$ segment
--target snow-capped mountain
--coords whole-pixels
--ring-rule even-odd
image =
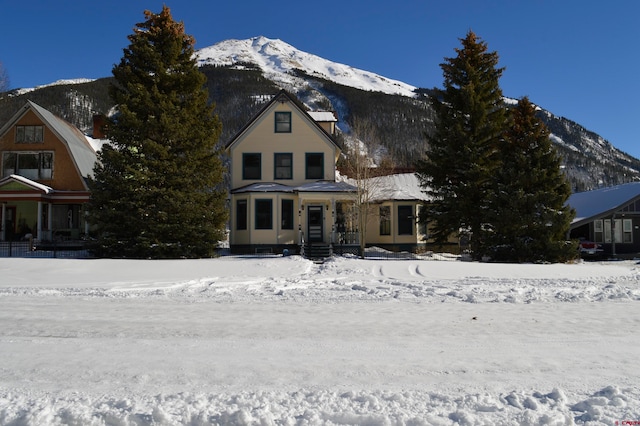
[[[303,52],[280,40],[261,36],[243,40],[227,40],[197,51],[198,65],[210,65],[242,67],[247,64],[258,65],[267,78],[289,85],[294,84],[296,80],[292,73],[295,70],[301,70],[309,75],[333,81],[339,84],[363,90],[410,96],[414,96],[416,87],[399,81],[386,78],[372,72],[357,69],[347,65],[330,61],[309,53]]]
[[[424,151],[424,134],[432,129],[434,117],[428,101],[427,90],[417,88],[411,85],[301,51],[283,41],[264,37],[256,37],[245,40],[227,40],[198,50],[194,56],[208,80],[207,87],[223,125],[222,141],[228,140],[260,109],[262,104],[282,88],[294,94],[311,109],[332,109],[339,117],[338,127],[348,136],[350,130],[348,123],[355,119],[372,127],[381,145],[397,168],[410,168]],[[616,148],[608,141],[567,118],[557,116],[540,106],[539,115],[551,132],[551,137],[563,159],[563,165],[575,191],[579,191],[640,180],[640,161]],[[109,113],[114,106],[108,94],[109,79],[81,79],[61,81],[31,89],[20,89],[0,98],[0,124],[6,121],[26,100],[30,99],[64,118],[87,133],[92,129],[92,117],[95,112]],[[504,98],[507,103],[515,103],[513,99]]]

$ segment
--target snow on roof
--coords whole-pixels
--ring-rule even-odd
[[[294,188],[286,185],[270,182],[261,182],[252,184],[236,189],[232,191],[233,193],[256,192],[293,192]]]
[[[1,180],[0,179],[0,183],[4,183],[10,180],[16,181],[26,185],[42,191],[46,194],[48,194],[54,191],[51,187],[44,185],[19,175],[12,174]]]
[[[298,192],[354,192],[356,189],[356,187],[350,184],[345,182],[322,181],[315,182],[304,184],[295,188]]]
[[[91,147],[97,152],[101,151],[104,145],[108,145],[112,142],[108,139],[100,139],[94,138],[90,136],[85,135],[86,138]]]
[[[598,216],[603,216],[609,213],[612,213],[634,199],[640,197],[640,182],[634,182],[616,186],[589,191],[582,192],[571,195],[566,203],[576,210],[576,216],[572,223],[585,221]]]
[[[370,193],[369,201],[375,201],[402,200],[407,201],[411,200],[416,201],[430,201],[430,198],[423,191],[416,173],[402,173],[370,178],[370,181],[362,184]],[[354,179],[344,178],[345,181],[357,186],[357,182]]]
[[[232,193],[259,192],[353,192],[356,188],[345,182],[319,181],[308,183],[295,187],[277,183],[269,182],[255,183],[233,190]]]
[[[338,121],[334,113],[330,111],[308,111],[308,114],[317,122],[336,122]]]

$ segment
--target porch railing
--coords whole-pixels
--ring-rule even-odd
[[[359,245],[360,241],[360,233],[356,231],[348,231],[344,232],[336,232],[336,240],[332,243],[336,244],[351,245]]]

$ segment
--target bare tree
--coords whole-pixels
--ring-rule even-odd
[[[374,198],[384,189],[380,187],[385,180],[375,178],[389,173],[391,168],[388,156],[382,145],[374,127],[369,122],[357,120],[351,126],[352,131],[350,136],[345,139],[346,147],[341,167],[342,172],[356,188],[353,205],[349,212],[345,212],[347,221],[355,224],[357,228],[361,255],[363,258],[367,236],[367,225],[371,216],[377,212],[377,207]]]
[[[4,92],[9,90],[9,88],[10,84],[8,75],[1,61],[0,64],[0,92]]]

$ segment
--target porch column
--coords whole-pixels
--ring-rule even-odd
[[[6,204],[4,201],[2,204],[2,214],[0,224],[0,241],[5,241],[6,239],[5,229],[6,213]]]
[[[331,243],[334,244],[336,243],[335,237],[335,233],[336,209],[336,203],[335,198],[331,198],[331,226],[332,224],[331,233]]]
[[[615,223],[616,219],[615,212],[612,216],[611,221],[612,251],[612,256],[616,256],[616,227]]]
[[[302,200],[298,195],[298,244],[303,245],[303,240],[302,221]]]
[[[42,240],[42,231],[43,233],[42,224],[42,216],[43,210],[42,201],[38,201],[37,206],[37,226],[36,235],[38,240]]]

